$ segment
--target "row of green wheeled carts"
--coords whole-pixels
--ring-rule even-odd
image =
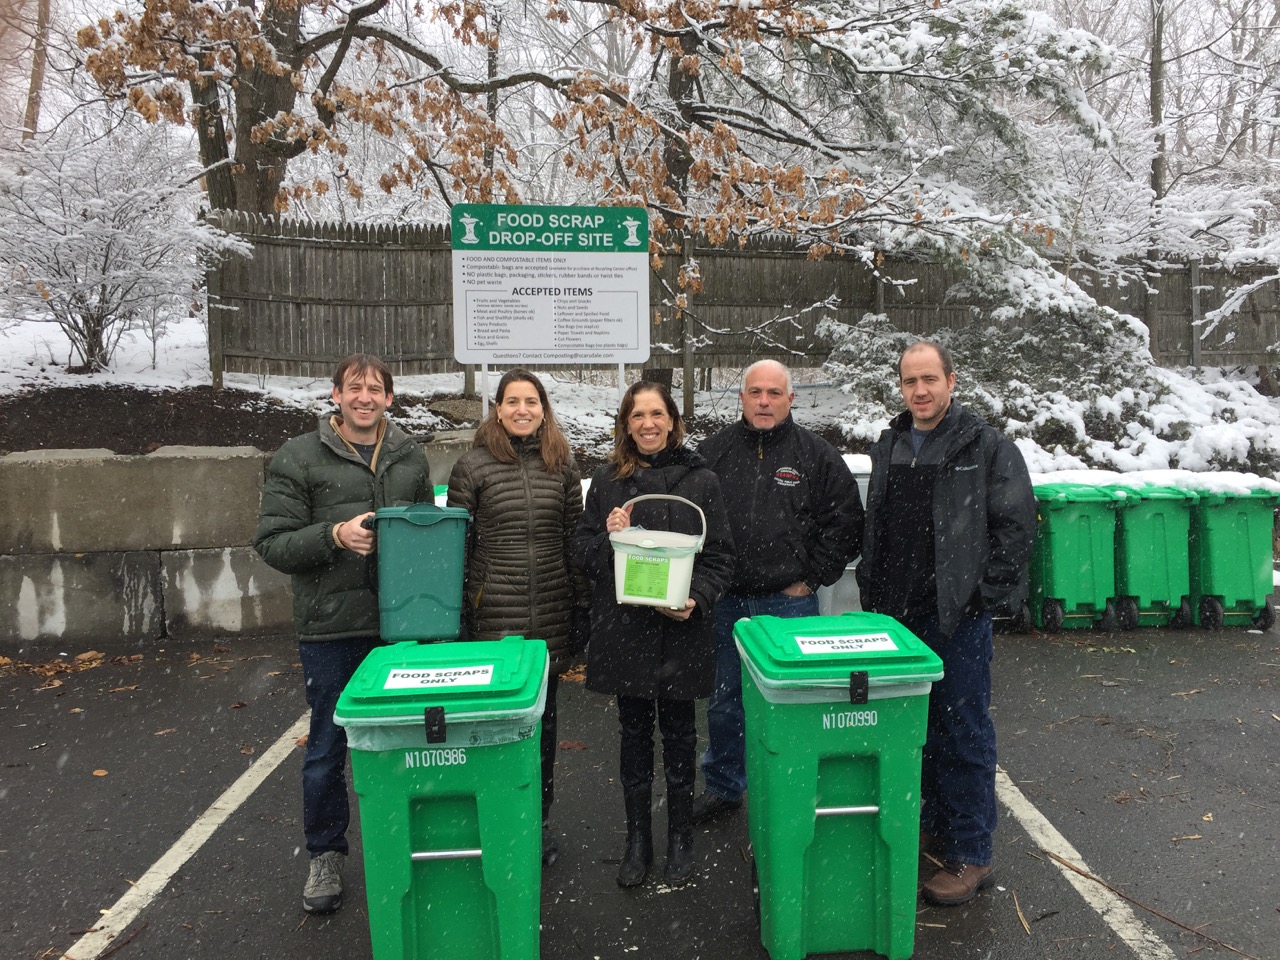
[[[1280,494],[1267,489],[1221,492],[1152,485],[1091,485],[1067,482],[1035,485],[1038,516],[1036,543],[1029,571],[1028,602],[1014,617],[1025,631],[1032,626],[1051,633],[1066,629],[1128,630],[1139,626],[1202,627],[1214,630],[1226,626],[1269,628],[1275,620],[1269,598],[1274,588],[1274,516]]]

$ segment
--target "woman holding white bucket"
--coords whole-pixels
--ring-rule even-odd
[[[500,379],[493,406],[476,433],[473,449],[462,455],[453,468],[448,485],[448,506],[465,508],[472,516],[465,575],[464,608],[468,640],[489,640],[515,635],[546,640],[551,663],[541,732],[543,839],[543,864],[550,865],[558,855],[558,844],[547,824],[554,794],[554,767],[557,745],[557,681],[581,647],[575,634],[585,627],[585,610],[575,610],[576,603],[586,604],[588,588],[582,576],[569,567],[568,551],[582,510],[581,478],[565,436],[559,428],[543,383],[528,370],[512,369]]]
[[[643,380],[627,389],[618,412],[611,462],[595,472],[572,549],[573,562],[584,569],[594,584],[586,685],[592,691],[616,696],[621,730],[620,773],[627,818],[627,843],[616,882],[625,887],[643,884],[653,860],[651,816],[655,717],[662,734],[668,810],[668,844],[665,878],[673,886],[683,885],[693,874],[692,829],[696,736],[694,700],[710,696],[714,681],[714,606],[733,578],[734,550],[718,481],[699,454],[684,446],[684,423],[667,387]]]

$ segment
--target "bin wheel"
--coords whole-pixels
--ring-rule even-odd
[[[1042,619],[1043,629],[1049,633],[1056,633],[1061,630],[1065,621],[1065,610],[1061,600],[1049,599],[1044,601],[1042,608]]]
[[[1120,629],[1126,631],[1135,629],[1139,624],[1140,615],[1137,600],[1131,596],[1116,599],[1116,614]]]
[[[1205,629],[1214,630],[1220,629],[1224,625],[1225,612],[1222,602],[1216,597],[1209,596],[1202,599],[1200,603],[1200,623]]]
[[[1169,627],[1179,629],[1185,629],[1193,626],[1192,609],[1190,599],[1183,595],[1179,608],[1171,619],[1168,625]]]
[[[1253,622],[1256,627],[1264,631],[1271,629],[1275,622],[1275,612],[1273,607],[1268,599],[1255,617]]]
[[[1100,618],[1095,624],[1096,628],[1102,631],[1110,633],[1117,630],[1119,623],[1116,604],[1109,598],[1104,605],[1104,609]]]
[[[1017,634],[1028,634],[1032,632],[1033,626],[1032,616],[1029,604],[1026,601],[1019,603],[1010,621],[1010,631]]]

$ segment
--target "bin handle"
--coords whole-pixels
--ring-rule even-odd
[[[706,539],[707,533],[707,524],[704,512],[698,505],[680,496],[665,494],[645,494],[634,497],[622,504],[624,510],[641,501],[648,500],[668,500],[680,502],[696,510],[701,518],[702,526],[702,533],[699,539],[698,550],[700,551]]]
[[[864,805],[862,806],[820,807],[815,809],[815,817],[858,815],[877,815],[881,808],[877,805]]]
[[[410,857],[411,861],[415,862],[462,859],[472,859],[481,858],[482,854],[481,848],[462,848],[451,850],[427,851],[419,851],[411,852]]]

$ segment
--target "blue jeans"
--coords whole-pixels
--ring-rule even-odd
[[[345,730],[334,722],[334,713],[339,696],[354,672],[370,651],[382,643],[378,638],[356,638],[343,640],[300,642],[299,648],[308,705],[311,709],[310,727],[303,762],[303,823],[307,849],[312,857],[331,850],[344,854],[348,852],[346,833],[350,817],[345,771],[347,746]]]
[[[996,825],[995,775],[996,771],[996,736],[989,710],[991,694],[992,623],[989,613],[962,620],[949,638],[939,634],[936,618],[906,625],[942,658],[945,676],[931,688],[929,703],[927,738],[922,759],[921,829],[940,840],[946,858],[981,866],[991,865],[993,852],[992,836]]]
[[[797,597],[776,593],[762,596],[750,597],[727,594],[716,605],[716,653],[715,686],[707,710],[708,731],[710,744],[701,761],[706,790],[730,801],[740,800],[747,788],[745,762],[745,723],[742,697],[740,660],[733,637],[733,626],[740,618],[764,615],[791,618],[818,615],[819,608],[817,595]]]

